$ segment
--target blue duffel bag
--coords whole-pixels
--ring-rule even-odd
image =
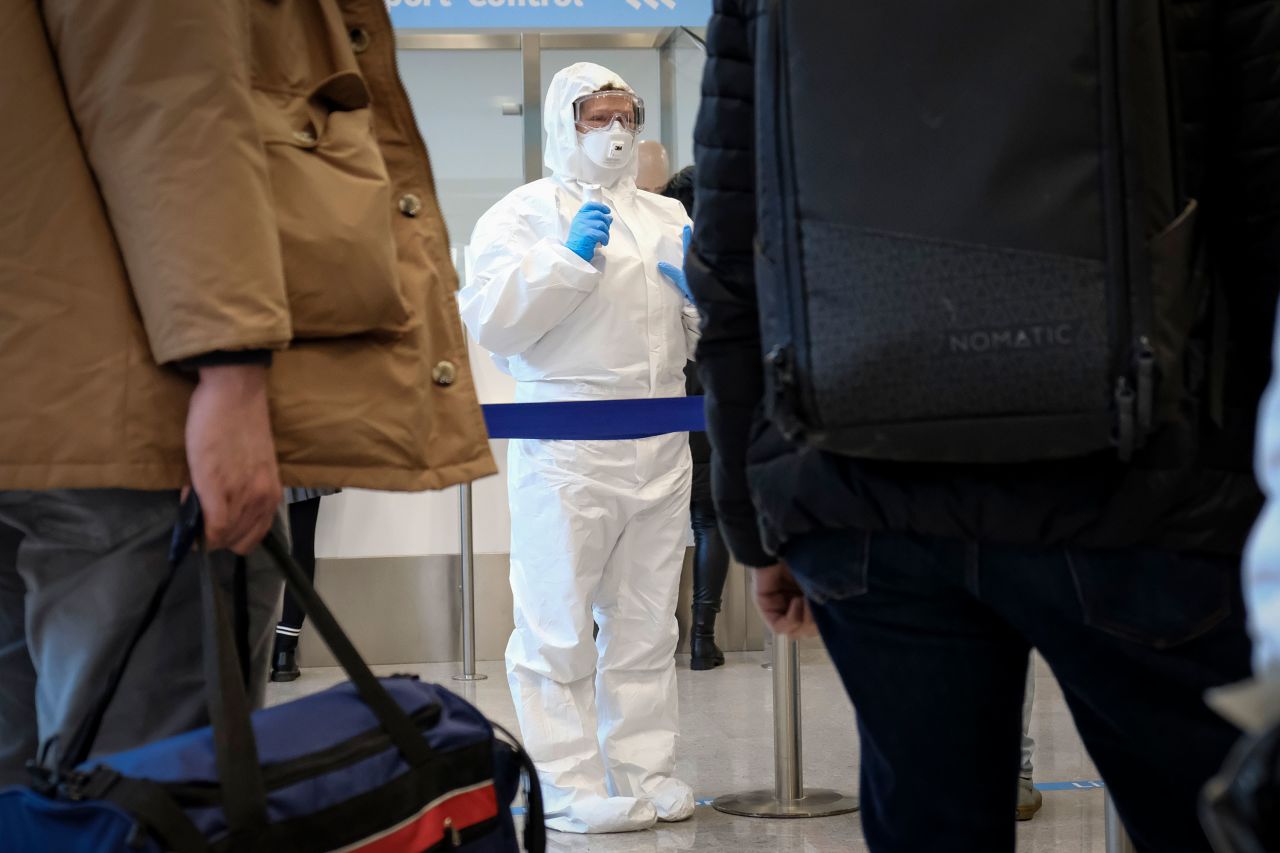
[[[531,853],[544,853],[545,841],[541,797],[532,763],[512,738],[496,738],[494,727],[476,708],[444,688],[409,677],[375,678],[280,541],[274,534],[265,545],[286,578],[288,586],[351,679],[335,688],[249,715],[243,656],[238,654],[229,606],[206,555],[202,567],[206,669],[212,725],[128,751],[46,771],[34,785],[0,790],[0,849],[7,853],[75,853],[79,851],[261,853],[466,851],[470,853],[506,853],[520,849],[510,806],[524,783],[529,798],[523,846]],[[113,686],[73,740],[70,754],[87,753],[117,678]]]

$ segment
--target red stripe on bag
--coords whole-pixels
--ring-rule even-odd
[[[418,853],[439,844],[446,836],[445,821],[449,820],[452,830],[460,831],[496,817],[499,811],[496,790],[491,782],[480,787],[448,796],[427,805],[424,810],[400,825],[378,836],[344,848],[345,853]]]

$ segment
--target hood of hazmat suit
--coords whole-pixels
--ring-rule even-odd
[[[682,230],[690,221],[679,202],[636,189],[637,158],[616,169],[600,167],[586,155],[574,119],[574,100],[607,87],[632,91],[618,75],[599,65],[579,62],[554,75],[544,104],[545,162],[553,176],[518,188],[487,212],[477,224],[467,251],[467,281],[460,295],[463,318],[474,337],[517,382],[517,402],[682,396],[684,365],[692,358],[698,327],[696,310],[658,270],[660,261],[683,267]],[[599,199],[611,209],[613,220],[608,246],[600,246],[590,263],[564,247],[572,220],[596,185]]]
[[[621,78],[607,68],[591,63],[577,63],[557,73],[549,86],[544,103],[544,164],[554,175],[565,176],[589,184],[612,186],[623,180],[634,182],[638,172],[638,158],[634,155],[619,168],[608,168],[597,165],[587,154],[582,145],[579,131],[575,123],[573,105],[578,98],[608,88],[615,89],[634,94],[634,90]]]
[[[688,528],[691,466],[684,433],[632,441],[511,441],[508,473],[512,526],[511,569],[515,628],[506,654],[509,683],[525,744],[538,767],[550,828],[572,832],[643,830],[658,820],[682,820],[693,813],[690,787],[672,776],[678,728],[674,654],[678,638],[675,611]],[[600,167],[584,150],[573,112],[576,99],[609,88],[631,91],[617,75],[599,65],[580,63],[556,74],[545,100],[546,164],[553,175],[516,189],[480,218],[468,249],[467,282],[459,297],[463,318],[474,337],[517,382],[517,402],[684,396],[686,361],[692,357],[698,329],[696,311],[658,268],[660,263],[683,265],[683,230],[690,222],[680,202],[637,190],[633,139],[610,140],[633,155],[615,168]],[[588,261],[565,246],[572,223],[590,194],[610,209],[609,233]],[[611,121],[608,133],[622,133],[623,122]],[[599,624],[599,640],[593,644],[592,622]]]

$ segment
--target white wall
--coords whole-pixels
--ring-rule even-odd
[[[676,102],[675,107],[676,128],[675,132],[676,150],[670,153],[673,172],[694,164],[693,133],[701,98],[701,85],[705,59],[705,51],[687,36],[682,36],[674,50]]]

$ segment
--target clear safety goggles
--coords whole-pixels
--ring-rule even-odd
[[[629,92],[610,90],[587,94],[575,100],[573,104],[575,124],[580,131],[585,132],[608,128],[616,121],[620,122],[624,129],[638,134],[643,128],[645,120],[645,109],[643,99]]]

